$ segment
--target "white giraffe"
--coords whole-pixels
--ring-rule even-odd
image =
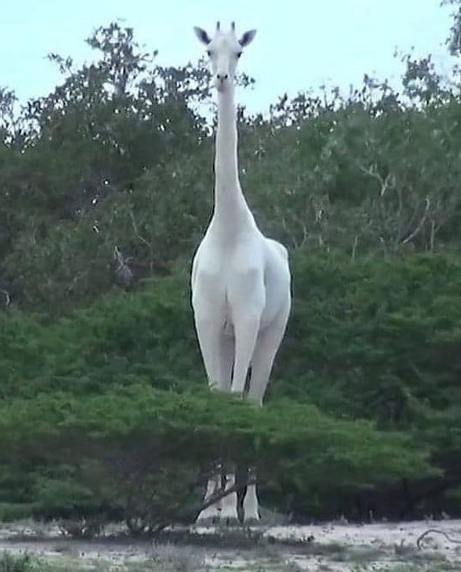
[[[218,22],[213,39],[201,28],[193,28],[200,41],[206,45],[218,98],[218,116],[216,140],[214,213],[193,261],[191,282],[194,317],[200,347],[210,388],[248,398],[261,406],[268,383],[274,359],[285,332],[291,305],[291,281],[287,250],[279,243],[264,236],[257,226],[241,189],[238,171],[236,109],[234,99],[236,67],[243,49],[254,39],[255,30],[245,32],[238,41],[233,22],[230,32],[222,32]],[[197,521],[211,520],[238,521],[236,492],[201,512]],[[258,503],[255,485],[249,485],[243,504],[245,523],[259,520]],[[208,483],[206,498],[219,486],[221,476],[218,472]],[[235,484],[235,475],[231,473],[226,476],[226,489]],[[249,370],[251,371],[248,387],[246,383]]]

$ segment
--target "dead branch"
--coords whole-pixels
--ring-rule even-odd
[[[137,239],[147,247],[149,251],[150,257],[150,270],[152,273],[154,266],[154,247],[153,243],[149,241],[139,233],[138,225],[134,215],[133,208],[129,208],[129,213],[134,233]]]
[[[395,179],[392,173],[388,173],[384,179],[377,170],[375,164],[370,167],[366,168],[359,164],[359,169],[365,174],[373,178],[379,182],[381,186],[380,193],[380,197],[383,197],[389,187],[394,185]]]
[[[9,306],[11,302],[11,298],[9,293],[8,291],[4,289],[0,289],[0,293],[2,293],[5,297],[5,305],[8,306]]]
[[[302,229],[302,231],[303,237],[299,246],[300,248],[304,247],[308,240],[308,231],[306,225],[303,223],[301,222],[299,223]]]
[[[242,491],[247,485],[256,484],[256,477],[252,472],[251,476],[242,483],[236,484],[226,489],[222,488],[215,492],[210,496],[208,500],[204,501],[200,507],[195,513],[196,516],[204,510],[217,502],[223,498],[233,493]],[[171,521],[169,520],[156,526],[151,532],[154,535],[158,534],[164,530],[167,527],[171,525]],[[196,483],[191,487],[191,492],[196,485]]]
[[[430,242],[430,252],[434,252],[435,244],[436,225],[434,219],[432,219],[431,222]]]
[[[404,245],[414,239],[419,233],[423,227],[426,221],[429,210],[431,204],[429,199],[427,196],[425,199],[425,207],[424,212],[419,222],[414,230],[404,239],[402,239],[401,244]]]
[[[117,278],[121,286],[128,288],[131,284],[133,280],[133,274],[128,264],[128,259],[125,258],[117,246],[114,246],[114,259],[116,263],[116,267],[115,272]]]
[[[356,235],[354,239],[354,240],[352,249],[351,260],[354,264],[356,257],[356,252],[360,235]]]
[[[152,246],[150,242],[141,235],[139,233],[138,226],[132,209],[130,207],[129,212],[130,218],[132,223],[132,227],[135,235],[138,240],[147,246],[149,250],[152,250]]]
[[[416,542],[417,548],[421,550],[422,548],[422,540],[427,536],[434,533],[443,535],[448,541],[455,544],[460,544],[461,546],[461,542],[460,540],[456,540],[449,537],[448,534],[441,530],[432,528],[427,530],[419,536]]]
[[[285,218],[281,213],[280,209],[276,206],[274,210],[276,214],[276,215],[280,220],[283,229],[291,241],[292,245],[296,250],[299,246],[299,244],[296,238],[291,231],[287,222]]]
[[[386,252],[388,249],[388,245],[382,235],[388,234],[388,226],[386,218],[387,215],[385,207],[385,201],[382,200],[389,188],[395,188],[395,176],[390,172],[383,178],[378,171],[376,165],[374,164],[367,168],[359,164],[358,167],[364,174],[369,176],[377,181],[381,187],[378,195],[373,201],[372,207],[373,206],[377,215],[377,222],[379,226],[378,230],[381,234],[380,239]]]
[[[239,492],[249,485],[256,484],[256,479],[254,476],[250,476],[244,483],[235,484],[227,489],[221,488],[214,492],[209,498],[209,499],[203,502],[199,510],[199,513],[217,502],[223,498],[235,492]]]
[[[73,277],[73,278],[71,282],[67,287],[66,289],[68,293],[71,293],[78,282],[86,276],[87,276],[89,271],[88,270],[84,270],[79,273],[76,273]],[[51,283],[50,286],[51,288]]]

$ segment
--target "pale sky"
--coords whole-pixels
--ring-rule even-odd
[[[256,79],[255,89],[239,94],[240,103],[247,105],[251,111],[263,111],[286,91],[290,96],[325,83],[347,89],[350,84],[359,85],[365,72],[396,82],[402,68],[393,55],[396,49],[407,53],[413,46],[417,55],[432,53],[441,66],[448,68],[449,60],[444,43],[450,28],[449,9],[440,7],[440,0],[227,0],[63,0],[19,0],[11,3],[3,0],[0,25],[0,86],[14,89],[21,100],[47,94],[60,79],[53,64],[45,59],[46,53],[55,52],[81,62],[91,58],[91,51],[83,41],[97,27],[117,19],[134,28],[136,38],[148,51],[159,50],[158,62],[167,65],[181,65],[199,58],[204,51],[191,30],[195,24],[212,31],[218,18],[223,28],[235,19],[238,33],[250,28],[258,29],[257,36],[240,61],[240,69]]]

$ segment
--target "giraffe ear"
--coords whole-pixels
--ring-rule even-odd
[[[256,30],[253,29],[244,33],[239,42],[242,47],[245,47],[251,43],[254,38],[256,34]]]
[[[211,42],[211,38],[209,36],[206,31],[199,27],[193,27],[194,31],[199,40],[203,43],[207,45]]]

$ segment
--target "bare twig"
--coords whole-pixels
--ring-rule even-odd
[[[383,197],[389,187],[394,185],[395,179],[392,173],[388,173],[384,179],[377,170],[375,164],[370,167],[366,168],[359,164],[359,169],[365,174],[375,179],[379,182],[381,186],[380,193],[380,197]]]
[[[149,248],[149,250],[152,250],[152,246],[147,239],[146,239],[141,235],[139,233],[138,226],[132,209],[130,208],[129,212],[132,223],[133,230],[137,239],[139,240]]]
[[[78,282],[86,276],[87,276],[89,271],[87,270],[83,270],[82,272],[78,273],[75,274],[71,282],[67,287],[67,292],[70,293]]]
[[[114,246],[114,258],[116,262],[117,266],[115,270],[115,273],[121,285],[126,288],[130,286],[133,280],[133,274],[128,264],[128,259],[125,259],[118,246]]]
[[[435,247],[435,241],[436,227],[434,219],[432,219],[431,222],[430,242],[430,252],[433,252]]]
[[[380,236],[379,237],[379,242],[381,243],[383,250],[385,254],[388,254],[389,249],[388,248],[386,241],[382,235]]]
[[[417,547],[421,550],[422,548],[422,540],[427,536],[430,534],[434,533],[443,535],[449,542],[456,544],[461,544],[461,540],[456,540],[449,537],[448,534],[441,530],[437,529],[428,529],[423,533],[419,536],[416,542]]]
[[[358,244],[359,236],[361,235],[356,235],[354,239],[352,250],[351,259],[351,260],[354,264],[356,257],[356,252]]]
[[[426,221],[429,210],[431,204],[429,199],[430,198],[426,197],[425,202],[425,207],[424,212],[419,222],[416,227],[406,238],[401,241],[401,244],[404,245],[414,239],[421,230],[424,225]]]
[[[141,242],[148,248],[149,252],[150,259],[149,266],[152,273],[154,266],[154,248],[153,241],[149,242],[146,238],[142,236],[139,232],[138,226],[135,218],[134,213],[132,208],[130,208],[129,212],[132,223],[133,230],[135,235],[137,239]]]
[[[308,233],[306,225],[304,223],[300,222],[300,227],[301,225],[303,237],[299,246],[301,249],[307,243],[308,239]]]
[[[379,226],[378,231],[381,234],[380,239],[386,251],[388,250],[388,246],[387,242],[384,238],[384,235],[388,235],[389,231],[387,222],[387,214],[385,206],[384,196],[389,188],[395,188],[395,178],[394,174],[390,172],[383,178],[378,171],[376,164],[366,167],[359,164],[358,167],[364,174],[369,176],[377,181],[381,187],[377,196],[373,201],[372,205],[376,212],[377,222]]]
[[[285,218],[281,213],[279,208],[274,208],[276,214],[280,220],[283,229],[291,241],[294,248],[296,249],[300,246],[296,238],[291,231],[287,222]]]
[[[9,306],[11,302],[11,298],[8,291],[4,289],[0,289],[0,291],[5,297],[5,305],[8,306]]]

